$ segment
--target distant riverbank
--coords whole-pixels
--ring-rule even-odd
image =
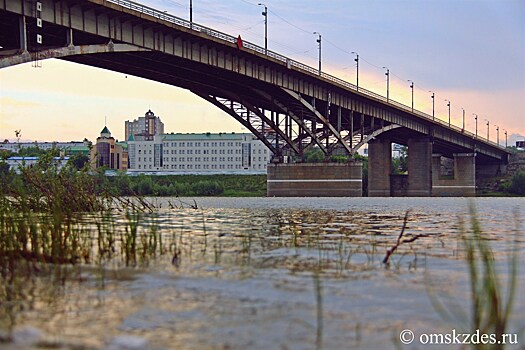
[[[140,195],[143,196],[214,196],[237,197],[261,197],[266,196],[266,175],[171,175],[149,176],[145,175],[131,176],[121,174],[107,178],[109,190],[115,195],[120,196]]]

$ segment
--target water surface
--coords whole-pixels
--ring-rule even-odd
[[[1,345],[7,348],[23,348],[20,342],[13,342],[10,334],[36,333],[38,340],[36,347],[53,345],[73,349],[117,349],[120,342],[148,349],[369,349],[416,348],[399,344],[399,331],[411,328],[416,334],[445,332],[455,329],[467,329],[470,308],[469,281],[460,232],[462,223],[469,230],[469,200],[460,198],[195,198],[198,209],[191,208],[194,199],[153,199],[159,209],[140,218],[139,235],[148,236],[153,226],[162,237],[163,247],[153,254],[140,256],[134,261],[126,261],[118,249],[112,257],[102,262],[92,261],[68,268],[46,269],[39,273],[3,281],[0,290],[0,338],[11,339]],[[507,260],[513,248],[525,249],[523,227],[519,222],[525,215],[524,199],[478,198],[473,200],[481,225],[492,247],[500,276],[504,280],[507,276]],[[519,287],[510,327],[513,332],[525,327],[525,303],[523,290],[525,269],[519,271]],[[402,244],[392,256],[388,265],[382,263],[387,250],[395,244],[409,210],[405,238],[420,236],[414,242]],[[436,309],[436,301],[457,312],[454,319],[448,319]],[[116,231],[124,230],[125,218],[116,213]]]

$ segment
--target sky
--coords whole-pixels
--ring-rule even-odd
[[[465,111],[467,129],[474,132],[474,114],[478,115],[478,133],[486,136],[488,120],[491,140],[496,141],[496,127],[500,128],[500,143],[504,143],[504,129],[508,132],[510,145],[517,139],[525,139],[525,2],[521,0],[278,0],[264,0],[268,8],[268,49],[317,68],[318,52],[316,31],[322,34],[322,71],[354,83],[356,79],[355,51],[359,54],[359,85],[386,96],[385,66],[390,69],[390,98],[411,105],[410,79],[414,82],[414,108],[432,114],[431,91],[435,93],[436,117],[448,120],[447,100],[451,101],[452,124],[462,126],[462,107]],[[0,139],[15,139],[14,130],[21,130],[21,139],[47,141],[95,140],[106,122],[114,137],[122,140],[124,136],[124,122],[144,115],[149,108],[163,120],[166,132],[246,132],[238,122],[215,107],[185,90],[136,77],[53,59],[42,61],[39,68],[32,67],[31,63],[0,69]],[[264,18],[257,0],[193,0],[193,21],[264,46]],[[146,0],[141,3],[182,18],[189,19],[189,0]]]

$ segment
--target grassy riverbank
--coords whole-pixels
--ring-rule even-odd
[[[129,176],[122,174],[112,177],[108,177],[108,187],[113,194],[119,196],[139,195],[144,196],[216,196],[239,197],[259,197],[266,196],[266,175],[173,175],[151,176],[142,175],[136,176]]]

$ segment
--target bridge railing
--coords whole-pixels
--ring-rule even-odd
[[[155,9],[145,5],[128,0],[105,0],[107,1],[138,12],[193,30],[230,43],[236,43],[237,38],[233,36],[199,24],[178,17]],[[368,96],[385,103],[393,106],[417,116],[434,122],[463,134],[500,148],[505,148],[492,141],[484,139],[456,126],[442,120],[398,102],[387,98],[381,95],[368,90],[336,77],[327,73],[321,72],[320,76],[325,79],[341,86],[355,91]],[[319,70],[307,65],[270,50],[266,50],[258,45],[243,40],[243,47],[268,56],[269,57],[282,62],[290,67],[313,74],[319,75]]]

